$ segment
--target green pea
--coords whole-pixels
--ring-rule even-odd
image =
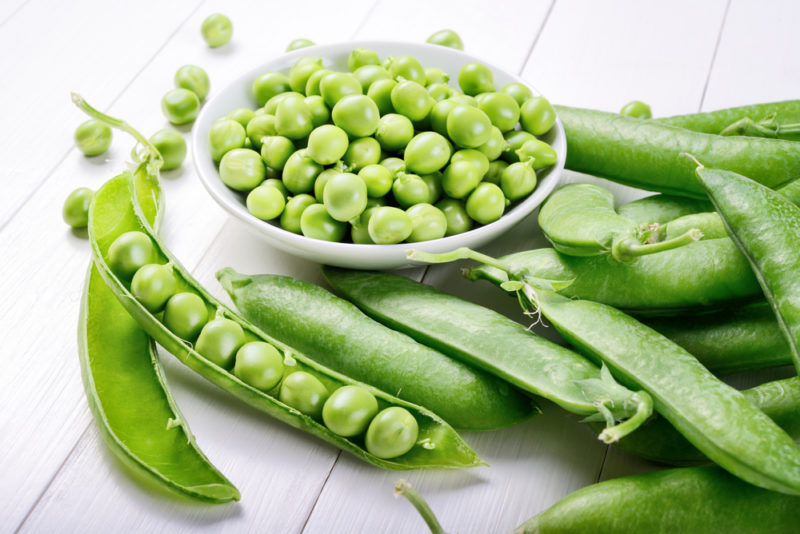
[[[520,109],[520,121],[524,130],[534,135],[542,135],[548,132],[554,124],[556,119],[556,113],[549,101],[543,97],[539,96],[528,98]]]
[[[465,65],[460,69],[458,76],[458,82],[463,92],[467,95],[474,96],[486,92],[491,92],[495,91],[492,71],[483,64],[473,62]]]
[[[199,112],[200,104],[198,97],[195,93],[186,89],[178,88],[167,92],[162,99],[161,105],[163,114],[170,123],[177,125],[185,124],[193,122]]]
[[[500,179],[500,185],[506,198],[512,201],[522,198],[530,194],[536,188],[537,180],[536,173],[530,165],[522,162],[517,162],[510,165],[501,172]]]
[[[280,216],[285,206],[285,200],[284,196],[280,190],[271,186],[260,185],[252,190],[246,197],[246,205],[250,213],[261,220],[272,220]]]
[[[488,140],[476,149],[486,156],[489,161],[493,161],[500,157],[507,148],[508,146],[502,132],[495,126],[490,127],[490,135]]]
[[[442,182],[442,186],[445,193],[452,198],[456,199],[460,199],[464,198],[481,182],[482,176],[477,166],[468,161],[456,161],[447,166],[444,172]]]
[[[280,219],[280,223],[282,228],[288,231],[298,234],[302,234],[301,221],[302,213],[311,205],[315,204],[315,198],[307,194],[300,194],[288,199],[285,207]]]
[[[209,322],[203,327],[195,344],[195,350],[201,355],[212,363],[224,369],[229,369],[234,362],[235,354],[245,341],[244,331],[238,323],[230,319],[218,318]]]
[[[209,131],[209,147],[212,158],[215,162],[219,162],[226,153],[234,149],[241,148],[244,146],[246,137],[247,137],[245,128],[238,122],[230,119],[222,119],[213,123]]]
[[[229,113],[226,117],[228,119],[234,120],[238,122],[246,129],[249,122],[255,117],[255,113],[252,109],[246,108],[241,107],[236,109]]]
[[[379,119],[375,133],[375,137],[384,151],[391,152],[399,151],[405,148],[414,135],[414,127],[410,119],[402,115],[393,113],[390,113],[383,116]]]
[[[265,179],[266,169],[263,161],[259,153],[251,149],[242,148],[238,148],[230,151],[225,154],[220,161],[219,170],[220,177],[225,185],[237,191],[249,191],[256,187]]]
[[[438,201],[443,192],[442,183],[443,175],[439,171],[432,173],[419,176],[426,184],[429,190],[429,194],[427,202],[432,204]]]
[[[456,101],[450,98],[437,102],[433,107],[429,115],[431,127],[434,131],[444,136],[448,135],[447,130],[447,117],[452,110],[459,105]]]
[[[369,89],[372,84],[379,80],[392,78],[388,71],[378,64],[373,65],[363,65],[352,72],[355,77],[361,84],[363,93],[367,94]]]
[[[276,188],[283,196],[284,200],[288,200],[288,191],[285,186],[282,180],[278,178],[267,178],[260,186],[267,186]]]
[[[391,58],[390,65],[388,70],[392,78],[396,80],[400,78],[415,82],[423,86],[426,82],[426,77],[424,69],[417,59],[408,55],[404,55]]]
[[[482,180],[488,170],[490,164],[486,155],[475,149],[462,149],[455,152],[451,159],[451,163],[462,161],[466,161],[472,163],[477,168]]]
[[[332,167],[324,170],[318,175],[314,183],[314,197],[318,203],[324,203],[324,190],[327,183],[330,178],[343,172],[340,168]]]
[[[308,155],[306,149],[302,149],[293,153],[288,159],[283,169],[283,177],[284,184],[289,191],[296,194],[301,193],[307,193],[313,190],[314,182],[316,178],[323,169],[323,167],[311,159]]]
[[[341,159],[344,155],[349,145],[347,132],[338,126],[327,124],[315,128],[311,133],[308,140],[307,152],[308,156],[320,165],[330,165]]]
[[[79,125],[74,134],[74,138],[76,145],[86,157],[96,156],[105,153],[110,146],[112,135],[111,128],[103,122],[95,119],[90,119]]]
[[[263,106],[274,96],[291,90],[291,86],[288,77],[281,73],[277,72],[266,72],[257,77],[252,84],[252,93],[259,106]]]
[[[314,46],[315,44],[314,42],[308,39],[304,38],[298,38],[291,41],[287,46],[286,50],[287,52],[307,47]]]
[[[386,115],[395,111],[391,100],[391,95],[393,90],[397,84],[397,82],[391,79],[378,79],[371,84],[367,92],[367,96],[373,100],[377,105],[381,115]]]
[[[333,71],[323,68],[313,72],[307,81],[304,93],[308,96],[320,96],[320,85],[321,79]]]
[[[461,93],[455,92],[449,99],[459,104],[474,107],[478,106],[477,100],[472,96]]]
[[[447,225],[446,236],[459,234],[470,230],[473,225],[473,221],[467,214],[463,201],[451,198],[445,198],[434,205],[444,213],[447,220]]]
[[[288,76],[290,86],[292,90],[299,93],[304,93],[308,80],[314,72],[323,68],[322,61],[320,57],[305,57],[297,60],[291,69]]]
[[[324,102],[324,99],[319,95],[312,95],[305,98],[305,102],[311,113],[312,126],[315,128],[329,122],[330,118],[330,111]]]
[[[208,16],[203,22],[201,28],[201,34],[209,47],[214,48],[222,46],[229,42],[232,36],[233,31],[233,27],[229,18],[222,14],[217,13]]]
[[[486,113],[493,125],[500,129],[503,132],[514,129],[520,117],[520,108],[515,99],[511,96],[502,92],[493,92],[485,95],[479,102],[479,108]]]
[[[199,334],[201,330],[208,320],[208,310],[205,303],[199,296],[194,293],[188,292],[179,292],[170,297],[166,304],[163,319],[164,325],[177,336],[188,341],[193,341]]]
[[[516,151],[521,148],[524,143],[536,139],[534,135],[524,130],[515,130],[504,133],[504,137],[506,142],[506,146],[501,157],[510,163],[519,161],[519,157]]]
[[[621,110],[620,114],[640,119],[652,119],[652,112],[650,106],[642,101],[634,100],[624,105]]]
[[[497,220],[503,215],[506,204],[506,199],[501,188],[494,184],[485,182],[479,184],[467,199],[465,207],[468,215],[474,220],[481,224],[488,224]]]
[[[437,102],[442,101],[452,96],[453,90],[450,86],[444,83],[434,83],[427,86],[426,89],[430,96]]]
[[[237,378],[259,390],[268,391],[278,385],[283,377],[284,371],[283,357],[273,345],[260,341],[247,342],[239,348],[236,354],[233,372]]]
[[[496,160],[490,162],[488,171],[487,172],[483,179],[484,182],[493,183],[500,186],[502,172],[509,167],[509,163],[502,160]]]
[[[395,157],[388,157],[380,161],[380,164],[389,170],[393,175],[400,171],[405,171],[406,167],[405,162],[403,159]]]
[[[329,179],[323,190],[323,203],[331,217],[338,221],[345,222],[352,220],[359,216],[366,207],[368,193],[366,183],[358,176],[351,173],[338,173]]]
[[[265,113],[254,116],[247,124],[246,131],[247,138],[251,141],[254,149],[261,150],[262,146],[262,138],[277,135],[277,131],[275,127],[275,119],[274,115]]]
[[[408,238],[413,229],[411,219],[406,212],[398,208],[387,206],[377,207],[372,213],[368,225],[368,230],[370,238],[377,244],[390,244],[399,243]]]
[[[320,419],[324,404],[328,397],[329,393],[326,387],[315,376],[303,371],[297,371],[286,376],[281,385],[279,396],[280,401],[313,418]]]
[[[458,105],[447,115],[447,129],[448,135],[453,142],[460,146],[467,148],[475,148],[487,142],[491,134],[491,122],[488,116],[484,112],[477,108],[464,105]]]
[[[305,98],[302,94],[290,91],[286,91],[273,96],[267,102],[264,106],[265,113],[275,115],[279,104],[288,99],[296,102],[301,101],[305,102]]]
[[[364,433],[370,422],[378,412],[378,402],[374,395],[364,388],[356,385],[346,385],[335,390],[323,405],[322,418],[325,425],[328,429],[337,434],[346,437],[356,436]]]
[[[526,86],[517,82],[512,82],[503,87],[500,91],[507,94],[514,98],[518,105],[521,107],[524,103],[526,101],[533,96],[531,90]]]
[[[445,236],[447,228],[447,220],[445,214],[439,209],[429,203],[419,203],[405,210],[411,219],[412,225],[412,231],[407,240],[410,242],[415,242],[426,241],[440,238]]]
[[[339,242],[343,239],[347,226],[346,223],[338,221],[331,216],[324,205],[315,203],[307,207],[302,213],[300,220],[301,231],[304,236],[314,239]]]
[[[371,137],[364,137],[351,142],[344,156],[343,161],[348,165],[350,170],[358,172],[365,166],[378,163],[381,157],[381,150],[380,145],[377,140]]]
[[[555,164],[557,160],[557,155],[554,149],[548,144],[538,139],[532,139],[527,141],[516,151],[521,161],[530,162],[533,169],[540,169]]]
[[[392,106],[395,112],[405,116],[414,121],[418,121],[424,119],[429,113],[435,103],[433,99],[428,93],[424,86],[412,80],[405,80],[398,83],[392,90],[390,95]]]
[[[200,67],[193,65],[184,65],[176,71],[174,78],[175,87],[187,89],[195,93],[200,101],[204,101],[209,92],[210,82],[207,73]]]
[[[418,437],[418,423],[412,414],[403,407],[393,406],[383,410],[374,417],[367,430],[365,444],[367,451],[380,458],[393,458],[403,455],[412,449]]]
[[[180,133],[173,129],[169,128],[165,128],[152,135],[149,140],[157,149],[163,160],[162,170],[171,170],[181,166],[187,154],[187,148],[186,141]]]
[[[426,42],[429,43],[452,48],[460,50],[464,49],[463,43],[459,35],[455,31],[448,29],[440,30],[434,33],[427,38]]]
[[[345,131],[351,137],[365,137],[373,134],[377,127],[380,116],[379,109],[372,99],[364,95],[348,95],[339,100],[334,107],[331,114],[334,123]]]
[[[85,228],[88,224],[88,215],[89,209],[94,193],[91,189],[85,187],[81,187],[72,191],[65,200],[62,210],[62,216],[64,221],[70,226],[74,228]]]
[[[277,106],[275,118],[275,127],[278,134],[294,140],[302,139],[308,136],[311,132],[313,128],[311,117],[311,111],[303,98],[284,98]]]
[[[131,282],[131,293],[140,303],[152,313],[156,313],[162,310],[167,302],[175,293],[177,284],[173,269],[171,264],[162,265],[158,264],[146,264],[139,268],[134,275]]]
[[[425,85],[429,86],[433,84],[448,84],[450,77],[442,69],[435,67],[424,68],[426,79]]]
[[[437,171],[446,165],[450,158],[451,153],[450,146],[446,139],[441,135],[435,132],[428,131],[416,135],[408,144],[404,153],[404,160],[407,170],[421,174],[429,174]]]
[[[430,201],[430,191],[425,181],[419,176],[415,174],[400,173],[393,183],[392,188],[393,195],[398,204],[403,208],[407,208],[416,204]]]
[[[372,214],[376,208],[387,205],[385,198],[369,198],[367,202],[367,207],[357,220],[352,223],[351,230],[351,240],[357,244],[374,244],[374,242],[369,235],[368,226]]]
[[[363,167],[357,174],[363,180],[367,188],[368,197],[383,197],[391,190],[393,182],[393,175],[387,168],[379,164],[371,164]]]
[[[362,94],[362,90],[360,82],[350,73],[332,72],[322,78],[319,85],[320,89],[320,93],[326,104],[332,109],[337,102],[346,96],[351,95],[358,95]]]
[[[380,59],[376,51],[365,48],[356,48],[349,54],[347,62],[350,72],[354,72],[360,67],[370,65],[380,65]]]
[[[262,158],[268,167],[279,171],[283,170],[290,157],[296,152],[296,148],[290,139],[282,136],[273,136],[262,138],[262,142],[260,154]]]
[[[108,250],[108,264],[112,271],[120,278],[124,280],[130,279],[139,268],[146,264],[152,263],[155,256],[155,248],[153,243],[149,236],[142,232],[138,231],[130,231],[120,235],[113,241]]]

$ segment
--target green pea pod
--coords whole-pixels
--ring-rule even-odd
[[[567,341],[589,357],[608,366],[615,378],[628,388],[645,390],[653,399],[655,409],[708,458],[735,475],[754,485],[788,494],[800,495],[800,450],[788,434],[736,390],[717,379],[689,353],[663,336],[624,313],[605,304],[565,297],[550,289],[553,285],[524,274],[514,274],[514,278],[502,285],[504,289],[515,292],[528,313],[544,315]],[[410,259],[431,262],[441,262],[467,258],[490,264],[509,273],[514,272],[504,262],[467,249],[459,249],[448,254],[430,254],[413,251],[409,255]]]
[[[698,213],[713,211],[713,207],[709,201],[662,194],[656,194],[624,204],[617,209],[618,214],[626,218],[645,225],[654,224],[663,224],[683,216]]]
[[[672,340],[697,358],[701,363],[718,376],[745,371],[793,364],[789,346],[778,325],[774,314],[768,305],[763,301],[757,304],[721,310],[703,315],[664,317],[654,317],[645,321],[646,324]]]
[[[761,296],[761,290],[747,261],[730,239],[699,240],[684,247],[642,257],[631,263],[611,262],[605,257],[578,257],[561,254],[551,248],[523,251],[500,258],[515,273],[525,273],[536,278],[571,283],[558,291],[563,295],[602,302],[638,315],[670,315],[689,311],[695,313],[754,299]],[[467,269],[464,275],[473,280],[484,278],[498,285],[508,280],[508,276],[501,270],[485,264]]]
[[[124,307],[155,340],[185,364],[213,383],[254,407],[290,425],[303,430],[377,466],[394,469],[457,467],[469,467],[483,464],[478,457],[451,427],[427,409],[406,402],[330,370],[310,360],[298,351],[268,336],[230,310],[206,291],[165,248],[144,219],[128,177],[123,175],[108,182],[97,192],[90,211],[89,235],[95,262],[101,275]],[[365,450],[359,438],[347,439],[332,432],[315,419],[284,403],[271,393],[259,390],[245,383],[228,370],[218,366],[172,332],[131,294],[128,283],[117,277],[108,265],[108,249],[117,237],[128,231],[141,231],[151,239],[156,251],[157,263],[171,263],[176,281],[176,293],[189,291],[201,297],[209,311],[217,313],[217,317],[232,320],[242,328],[246,341],[265,341],[286,354],[285,364],[295,370],[301,370],[314,376],[330,391],[349,384],[355,384],[367,389],[377,398],[380,407],[400,406],[411,412],[419,425],[419,438],[410,451],[390,460],[379,458]]]
[[[656,119],[652,119],[662,124],[679,127],[694,131],[712,134],[733,135],[739,135],[785,139],[796,141],[800,139],[800,100],[789,100],[728,108],[709,112],[688,114]]]
[[[608,480],[581,489],[569,495],[546,510],[529,519],[514,530],[514,534],[623,534],[660,533],[748,534],[759,532],[787,533],[796,531],[800,516],[800,498],[764,490],[745,483],[716,467],[699,467],[666,470]]]
[[[800,208],[781,194],[733,172],[701,167],[697,168],[697,175],[721,216],[733,240],[749,261],[769,303],[788,342],[795,366],[800,372],[800,304],[797,299],[800,289]]]
[[[698,230],[689,228],[681,235],[669,240],[657,242],[649,242],[652,232],[640,230],[640,225],[633,221],[617,214],[614,208],[614,198],[610,191],[597,185],[585,183],[568,184],[552,193],[541,207],[538,222],[545,236],[559,252],[574,256],[592,256],[609,254],[619,261],[628,261],[639,256],[650,254],[683,246],[699,239],[702,235]]]
[[[576,353],[532,333],[520,324],[498,313],[404,277],[388,273],[356,271],[324,266],[323,274],[333,289],[377,321],[449,356],[498,376],[524,391],[547,398],[570,412],[605,421],[605,427],[600,439],[610,442],[636,429],[651,413],[649,397],[622,387],[595,365]],[[615,422],[624,419],[629,422],[614,426]]]
[[[662,417],[656,416],[643,425],[635,432],[615,443],[617,448],[655,462],[679,466],[696,465],[708,463],[708,459],[692,445]],[[800,439],[800,379],[794,377],[766,383],[742,392],[745,397],[780,426],[795,440]],[[601,424],[591,423],[597,433],[603,430]]]
[[[745,175],[771,188],[776,188],[800,175],[800,152],[792,141],[743,137],[726,137],[695,132],[646,120],[632,118],[613,113],[557,106],[557,111],[564,127],[568,145],[566,167],[575,171],[584,172],[643,189],[704,199],[704,191],[694,176],[695,165],[684,153],[693,154],[702,164],[712,167],[728,169]]]
[[[536,407],[532,401],[503,381],[451,359],[439,352],[416,342],[406,335],[388,328],[366,316],[353,305],[314,284],[284,276],[239,274],[226,268],[216,275],[243,316],[269,334],[295,347],[322,364],[386,391],[396,392],[399,397],[426,406],[458,429],[483,430],[504,427],[528,418]]]
[[[658,232],[660,237],[665,240],[675,239],[694,229],[698,230],[702,233],[703,239],[709,239],[728,238],[728,233],[719,215],[715,212],[706,212],[686,215],[675,219],[668,222],[661,227]]]
[[[239,500],[240,493],[208,460],[196,444],[194,437],[170,393],[152,340],[119,303],[92,263],[88,271],[81,302],[78,331],[79,351],[82,378],[88,402],[103,437],[109,447],[126,466],[165,487],[198,500],[217,503]],[[148,173],[153,157],[149,157],[132,173],[125,171],[137,184],[137,192],[143,213],[156,227],[160,216],[161,195],[157,175]]]

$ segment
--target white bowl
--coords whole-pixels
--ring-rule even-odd
[[[511,82],[520,82],[530,87],[534,94],[539,94],[522,79],[495,66],[489,62],[457,50],[437,45],[403,42],[375,41],[356,41],[298,49],[272,59],[250,70],[219,91],[204,106],[193,127],[192,148],[194,163],[203,184],[214,199],[232,215],[242,221],[257,235],[273,246],[293,255],[320,263],[355,269],[392,269],[413,265],[406,257],[406,251],[411,248],[433,253],[446,252],[459,247],[477,248],[501,235],[533,211],[556,186],[565,163],[566,141],[562,125],[559,119],[545,140],[553,146],[558,156],[557,163],[539,174],[539,182],[534,192],[507,212],[497,221],[460,234],[424,242],[389,245],[338,243],[308,238],[285,230],[275,223],[260,220],[249,213],[244,203],[242,194],[227,188],[222,182],[210,155],[208,137],[210,128],[215,121],[239,107],[258,108],[251,94],[251,84],[258,75],[268,71],[279,71],[287,73],[298,58],[309,55],[322,57],[325,66],[334,70],[347,71],[347,57],[353,48],[364,47],[376,51],[380,57],[410,55],[416,58],[426,67],[439,67],[450,76],[452,86],[457,87],[457,74],[465,63],[480,62],[493,71],[495,84],[498,89]]]

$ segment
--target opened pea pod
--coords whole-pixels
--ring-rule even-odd
[[[553,193],[542,206],[539,215],[538,222],[545,236],[560,253],[576,256],[589,256],[609,254],[618,261],[629,261],[636,257],[683,246],[699,239],[703,235],[699,230],[691,228],[682,234],[667,240],[654,242],[654,233],[631,220],[621,216],[615,211],[613,195],[606,188],[586,183],[566,185]]]

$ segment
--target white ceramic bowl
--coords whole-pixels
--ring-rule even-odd
[[[418,59],[424,67],[435,66],[449,74],[452,86],[457,87],[457,75],[462,65],[472,62],[481,62],[492,70],[496,87],[501,88],[510,82],[519,82],[531,87],[519,77],[496,67],[491,63],[454,49],[436,45],[402,42],[374,41],[361,42],[357,41],[303,48],[272,59],[250,70],[219,91],[204,106],[193,127],[192,148],[194,163],[203,184],[214,199],[232,215],[242,221],[257,235],[273,246],[291,254],[320,263],[356,269],[390,269],[413,265],[406,257],[406,251],[411,248],[436,253],[449,251],[459,247],[477,248],[501,235],[533,211],[556,186],[563,168],[566,154],[566,141],[562,125],[558,120],[546,139],[558,153],[558,163],[539,174],[539,182],[534,192],[503,215],[499,220],[464,233],[424,242],[389,245],[371,245],[331,242],[308,238],[283,230],[277,223],[262,221],[249,213],[244,203],[244,196],[226,187],[221,180],[209,152],[208,134],[213,122],[239,107],[257,108],[251,93],[251,84],[258,75],[268,71],[279,71],[287,73],[298,58],[309,55],[321,56],[325,66],[334,70],[347,71],[347,58],[352,49],[362,46],[376,51],[380,57],[410,55]]]

